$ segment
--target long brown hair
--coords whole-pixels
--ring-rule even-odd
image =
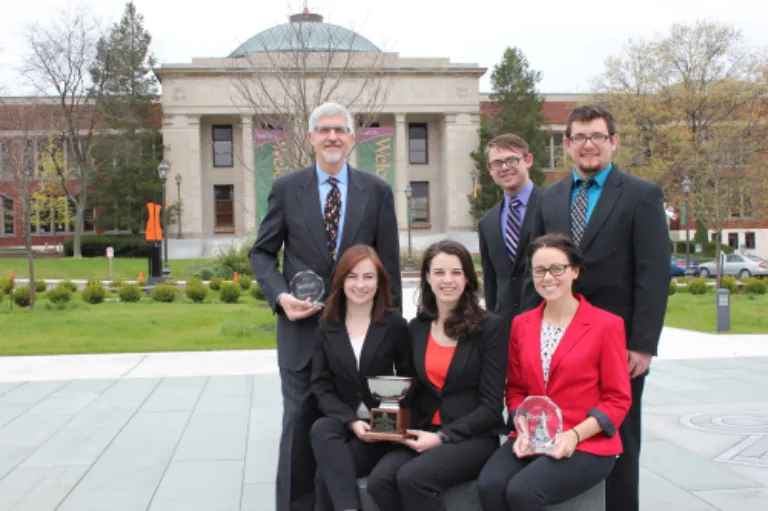
[[[373,323],[381,321],[387,311],[392,310],[391,285],[389,276],[375,250],[370,246],[363,244],[357,244],[346,250],[339,260],[331,284],[331,289],[320,319],[336,326],[340,325],[346,313],[346,296],[344,292],[344,283],[348,275],[358,263],[365,259],[370,259],[377,271],[377,288],[371,314],[371,319]]]
[[[444,331],[448,337],[461,341],[467,337],[479,334],[482,330],[482,324],[487,315],[486,311],[480,307],[478,298],[479,284],[470,253],[465,246],[458,242],[446,239],[435,243],[428,247],[424,254],[421,269],[420,296],[418,310],[418,318],[424,321],[434,321],[438,316],[436,297],[427,279],[430,269],[432,260],[440,253],[457,256],[460,261],[463,273],[467,280],[467,284],[451,314],[444,322]]]

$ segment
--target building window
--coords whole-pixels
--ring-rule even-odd
[[[95,211],[92,207],[84,211],[83,216],[83,232],[89,233],[91,232],[95,232]]]
[[[745,247],[748,249],[756,249],[755,234],[755,232],[745,232]]]
[[[711,233],[711,242],[714,243],[718,242],[718,240],[722,241],[722,238],[720,234],[715,232]]]
[[[429,182],[412,182],[410,183],[412,190],[412,222],[417,223],[429,223]]]
[[[214,125],[212,129],[213,131],[213,167],[233,167],[233,145],[232,141],[233,137],[232,125]]]
[[[409,123],[409,160],[411,164],[427,164],[428,162],[427,123]]]
[[[234,232],[234,200],[233,202],[234,189],[233,185],[216,185],[214,188],[215,214],[215,232],[219,232],[230,233]]]
[[[728,244],[731,248],[736,249],[740,248],[739,247],[739,237],[738,233],[729,233],[728,236]]]
[[[12,180],[13,176],[12,162],[11,157],[11,144],[10,140],[0,140],[0,180]]]
[[[0,236],[9,236],[15,234],[15,218],[14,201],[10,198],[1,195],[0,200]]]

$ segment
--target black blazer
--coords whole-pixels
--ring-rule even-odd
[[[500,215],[504,202],[498,203],[479,220],[478,225],[479,248],[483,273],[483,287],[486,309],[504,318],[510,326],[514,317],[521,308],[524,277],[526,269],[527,250],[541,189],[535,184],[532,189],[523,220],[514,265],[510,260],[501,230]]]
[[[322,320],[319,325],[312,362],[311,381],[311,390],[318,402],[320,409],[325,416],[336,418],[345,423],[358,420],[357,409],[362,401],[370,409],[378,406],[379,402],[373,398],[367,383],[367,377],[387,375],[415,376],[411,355],[411,340],[406,320],[397,312],[388,312],[381,322],[371,324],[366,335],[361,353],[359,370],[349,337],[344,326],[334,326]]]
[[[435,412],[439,409],[443,432],[451,443],[474,437],[498,435],[505,432],[503,418],[504,396],[509,334],[506,330],[504,319],[489,313],[480,334],[458,342],[442,390],[438,391],[429,381],[425,367],[425,358],[431,322],[415,318],[408,324],[413,341],[413,354],[414,364],[419,380],[412,410],[412,424],[415,429],[428,429]]]
[[[250,261],[254,276],[273,310],[277,315],[277,345],[278,363],[281,368],[297,371],[306,368],[312,356],[312,343],[306,341],[313,336],[317,327],[317,315],[303,320],[289,321],[276,302],[280,293],[290,293],[289,284],[297,272],[310,269],[324,279],[327,296],[335,266],[326,243],[322,210],[318,190],[316,167],[312,166],[281,176],[274,181],[268,197],[267,211],[259,227],[259,232],[250,252]],[[390,275],[393,307],[400,309],[401,305],[401,283],[399,238],[392,190],[388,183],[374,174],[358,170],[349,166],[345,222],[336,262],[346,250],[354,244],[363,243],[373,247]],[[277,255],[283,249],[282,268]]]
[[[627,335],[627,349],[656,355],[668,299],[670,243],[662,189],[656,184],[624,173],[614,164],[588,223],[580,245],[586,259],[586,267],[577,280],[575,290],[583,295],[589,303],[623,318]],[[569,176],[542,190],[531,239],[546,233],[561,233],[570,235],[570,200],[574,177]],[[542,300],[535,291],[530,273],[526,277],[524,310],[532,310]]]

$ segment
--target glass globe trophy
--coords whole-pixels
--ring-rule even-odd
[[[519,434],[526,435],[529,439],[529,452],[540,454],[550,452],[558,435],[562,433],[562,413],[560,409],[548,396],[528,396],[517,409],[515,417],[515,424]]]

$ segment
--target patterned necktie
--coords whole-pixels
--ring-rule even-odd
[[[338,180],[333,177],[329,177],[327,181],[332,187],[326,198],[324,210],[324,225],[327,244],[331,255],[331,259],[335,261],[336,255],[336,250],[341,207],[341,194],[338,186]]]
[[[520,200],[516,197],[510,197],[508,212],[504,232],[504,239],[510,260],[513,264],[515,262],[516,254],[519,242],[521,225],[520,218],[519,208],[522,204]]]
[[[571,210],[571,235],[575,244],[579,245],[583,237],[587,221],[588,197],[588,190],[595,182],[591,179],[586,181],[582,181],[578,192],[573,203]]]

